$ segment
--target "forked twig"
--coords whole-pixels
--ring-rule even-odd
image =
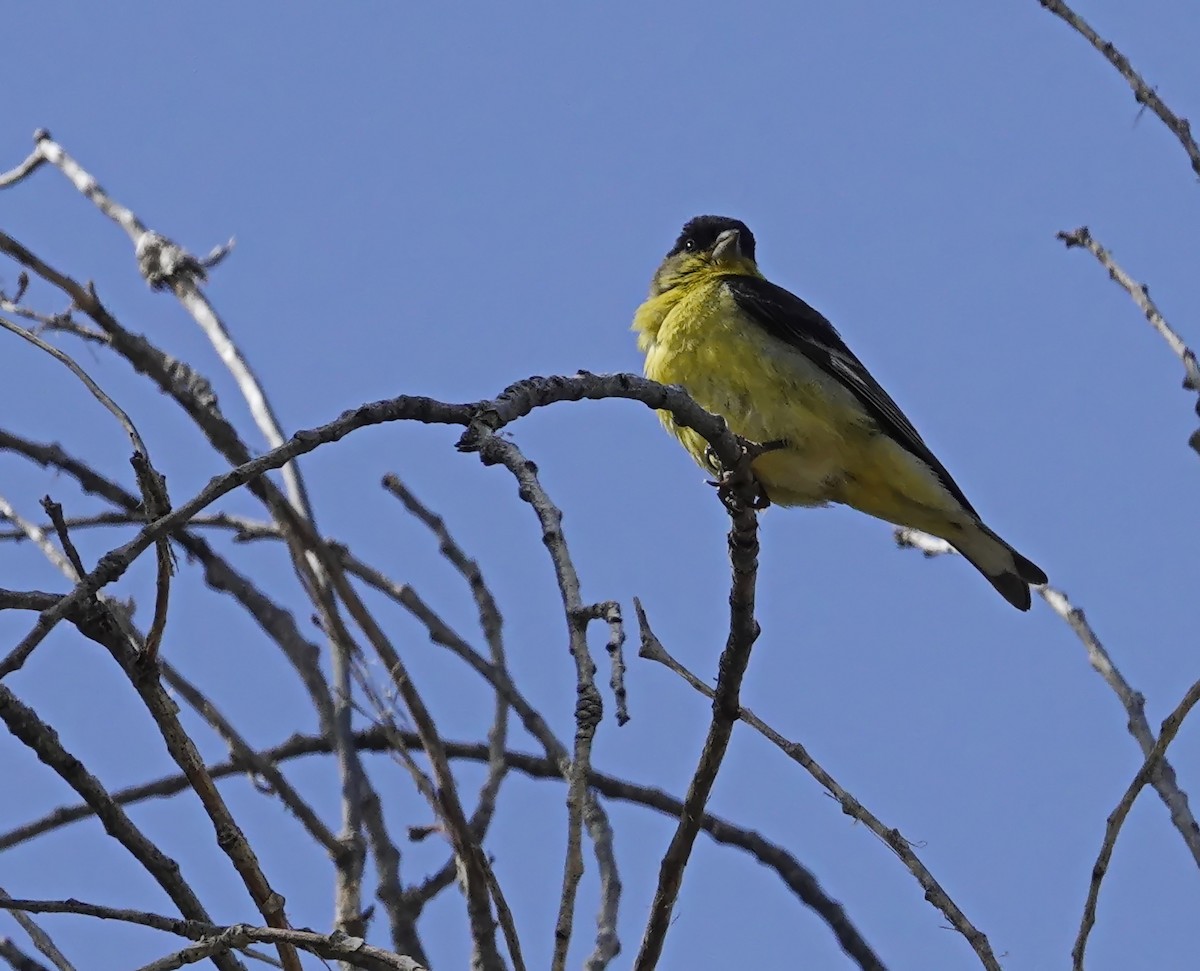
[[[1100,887],[1109,865],[1120,830],[1142,788],[1151,780],[1164,757],[1167,748],[1176,736],[1185,718],[1200,699],[1200,681],[1196,681],[1188,690],[1181,701],[1162,723],[1158,739],[1116,807],[1107,819],[1104,839],[1093,870],[1080,927],[1072,952],[1073,971],[1084,971],[1084,957],[1087,941],[1094,923]]]

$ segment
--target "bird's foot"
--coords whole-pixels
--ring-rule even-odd
[[[775,441],[763,444],[742,440],[743,458],[736,469],[719,471],[717,480],[709,480],[709,484],[717,488],[719,498],[732,515],[744,509],[765,510],[771,503],[762,484],[755,475],[751,467],[753,460],[763,454],[784,447],[785,441]],[[711,466],[719,465],[710,451],[709,457]]]

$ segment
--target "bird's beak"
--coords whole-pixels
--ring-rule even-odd
[[[718,263],[732,262],[741,256],[740,239],[740,232],[734,228],[722,232],[718,237],[712,251],[713,260]]]

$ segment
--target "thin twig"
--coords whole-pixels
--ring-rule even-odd
[[[412,493],[393,472],[383,476],[382,486],[402,502],[406,510],[426,526],[439,541],[439,551],[465,580],[475,602],[481,631],[488,646],[493,666],[503,670],[507,665],[503,634],[503,619],[477,562],[465,553],[449,531],[443,518],[433,512]],[[469,823],[478,840],[482,840],[494,814],[497,797],[507,771],[503,755],[507,746],[509,705],[497,687],[492,724],[487,735],[492,756],[487,774],[480,789],[476,808]],[[381,575],[377,578],[387,587],[397,587]]]
[[[10,967],[14,971],[50,971],[49,967],[22,951],[11,938],[3,937],[0,941],[0,956]],[[56,965],[60,971],[66,971],[71,966]]]
[[[170,288],[208,338],[235,380],[269,446],[276,449],[286,441],[281,425],[261,385],[199,285],[206,277],[206,267],[215,266],[228,252],[232,244],[216,248],[203,262],[163,235],[148,229],[132,210],[113,199],[97,181],[47,133],[37,144],[42,156],[61,171],[104,214],[124,229],[134,245],[140,273],[154,289]],[[308,520],[313,521],[311,505],[297,467],[293,463],[283,467],[282,471],[293,508]]]
[[[379,794],[373,786],[367,785],[362,804],[363,822],[376,868],[376,897],[382,903],[388,919],[393,949],[400,953],[406,953],[422,964],[429,963],[416,929],[416,921],[420,911],[410,906],[405,896],[400,876],[400,851],[389,834]]]
[[[361,937],[366,931],[363,919],[362,884],[365,862],[362,808],[365,795],[365,775],[349,740],[352,733],[352,711],[351,672],[355,647],[351,642],[349,632],[339,625],[331,639],[332,713],[329,726],[335,739],[339,777],[341,816],[335,886],[335,927],[346,933]],[[333,618],[337,609],[328,593],[328,579],[315,561],[312,565],[317,583],[313,590],[317,600],[325,603],[325,616]]]
[[[202,717],[224,741],[231,756],[246,766],[248,771],[265,782],[269,789],[302,825],[313,840],[336,862],[343,850],[341,843],[320,818],[315,809],[304,800],[274,763],[261,757],[248,743],[206,695],[166,661],[161,661],[161,673],[165,683]]]
[[[328,960],[342,960],[371,971],[427,971],[410,958],[367,945],[362,939],[339,932],[324,935],[310,931],[270,927],[253,927],[246,925],[220,926],[207,921],[177,919],[145,911],[110,907],[72,899],[61,900],[0,899],[0,909],[21,910],[33,913],[52,913],[73,914],[123,922],[152,928],[196,941],[206,941],[227,934],[232,949],[243,949],[250,943],[273,943],[303,950]],[[220,957],[220,950],[212,956]]]
[[[68,527],[63,514],[62,506],[47,495],[42,498],[40,504],[49,517],[58,537],[64,553],[74,572],[73,580],[86,574],[86,569],[78,552],[70,536]]]
[[[160,885],[185,918],[211,923],[211,919],[187,882],[183,879],[179,865],[143,834],[94,775],[88,772],[81,761],[62,746],[55,731],[38,717],[35,711],[15,697],[4,685],[0,684],[0,718],[13,736],[33,751],[41,761],[54,771],[79,794],[92,812],[103,822],[105,832],[119,841]],[[232,955],[218,956],[217,962],[222,971],[246,971]]]
[[[1130,86],[1138,103],[1147,107],[1154,112],[1179,141],[1189,158],[1193,171],[1200,177],[1200,148],[1192,136],[1189,121],[1174,114],[1158,95],[1155,89],[1148,85],[1116,46],[1100,37],[1091,26],[1062,0],[1037,0],[1043,7],[1063,20],[1079,33],[1112,64]]]
[[[57,550],[46,534],[45,530],[21,516],[4,496],[0,495],[0,518],[8,521],[40,550],[47,559],[59,570],[73,579],[77,578],[74,574],[74,568],[68,558]]]
[[[1126,713],[1128,731],[1138,744],[1144,759],[1149,757],[1156,744],[1156,738],[1145,714],[1145,697],[1127,682],[1087,620],[1083,610],[1073,605],[1064,592],[1051,585],[1034,588],[1053,611],[1069,625],[1085,648],[1089,662],[1117,697]],[[1200,868],[1200,829],[1190,807],[1188,795],[1179,787],[1174,769],[1165,757],[1157,761],[1151,777],[1151,782],[1170,814],[1172,822],[1182,837],[1196,864]],[[895,531],[896,542],[903,548],[915,548],[928,557],[958,553],[947,541],[912,529],[902,528]]]
[[[561,526],[562,513],[552,502],[540,482],[535,464],[526,458],[512,442],[491,434],[482,436],[469,445],[471,451],[477,450],[484,465],[503,464],[518,481],[518,494],[536,512],[542,531],[542,538],[552,561],[567,623],[569,651],[574,660],[576,672],[575,739],[568,783],[568,834],[559,911],[555,926],[551,971],[564,971],[573,927],[575,900],[583,873],[582,838],[584,807],[591,752],[596,728],[602,717],[602,700],[594,680],[596,668],[588,650],[587,639],[588,622],[594,617],[583,604],[578,575],[570,556]]]
[[[585,803],[583,821],[592,841],[600,877],[600,906],[596,917],[597,929],[595,947],[584,963],[584,971],[604,971],[620,953],[621,945],[617,929],[622,888],[615,857],[612,826],[591,793]]]
[[[187,523],[187,528],[205,528],[233,531],[233,542],[239,543],[267,539],[281,540],[285,538],[283,530],[278,523],[224,512],[217,512],[212,514],[197,516]],[[141,511],[135,500],[135,508],[128,512],[107,512],[84,516],[64,516],[63,523],[67,529],[74,530],[133,525],[144,526],[148,519]],[[15,528],[11,530],[0,530],[0,541],[19,540],[27,538],[25,531]],[[42,531],[56,527],[53,522],[37,525]],[[39,446],[47,449],[54,446]]]
[[[435,802],[457,856],[462,863],[468,913],[474,945],[472,963],[475,971],[494,971],[502,967],[495,940],[495,927],[490,908],[490,895],[487,877],[488,862],[469,828],[459,800],[452,772],[435,723],[394,647],[364,605],[329,551],[323,548],[320,560],[328,571],[333,589],[384,664],[417,730],[430,763],[437,789]]]
[[[1148,287],[1135,281],[1114,261],[1110,253],[1092,237],[1088,228],[1084,226],[1069,232],[1061,231],[1056,236],[1069,248],[1079,247],[1087,249],[1108,272],[1111,279],[1127,291],[1152,326],[1165,341],[1184,366],[1185,374],[1183,388],[1200,394],[1200,368],[1196,356],[1179,335],[1167,322],[1150,296]],[[1189,445],[1200,455],[1200,428],[1189,437]],[[1200,416],[1200,396],[1195,410]]]
[[[42,136],[48,134],[42,128],[34,133],[35,148],[27,158],[14,168],[0,175],[0,190],[17,184],[46,162],[40,150],[39,144]]]
[[[101,641],[125,671],[156,725],[171,756],[188,778],[213,826],[216,843],[229,859],[251,898],[269,926],[278,929],[289,928],[284,906],[284,898],[271,887],[254,851],[205,768],[205,764],[195,745],[178,720],[178,708],[170,699],[153,670],[140,663],[141,654],[135,653],[128,636],[114,637],[108,636]],[[300,971],[298,956],[289,944],[279,943],[280,958],[286,971]]]
[[[626,668],[623,650],[626,636],[620,604],[614,601],[608,601],[595,606],[598,616],[606,622],[610,630],[609,640],[606,649],[609,656],[611,669],[610,686],[614,694],[615,708],[615,715],[618,726],[622,726],[628,723],[630,719],[627,703],[627,691],[625,683]]]
[[[136,427],[125,411],[108,395],[99,386],[76,361],[63,351],[44,341],[31,331],[0,316],[0,326],[22,338],[56,359],[70,370],[88,390],[117,420],[128,436],[135,450],[148,456],[148,449]]]
[[[68,355],[26,329],[0,317],[0,326],[19,336],[56,359],[70,370],[99,402],[117,419],[128,436],[134,449],[131,461],[135,470],[147,515],[153,517],[163,516],[171,510],[164,478],[151,464],[148,448],[128,414],[100,388],[81,366]],[[174,569],[168,539],[163,537],[156,543],[158,554],[158,568],[154,619],[146,642],[147,658],[152,661],[156,656],[165,625],[168,606],[170,577]]]
[[[541,743],[548,759],[558,766],[563,779],[569,779],[571,762],[565,747],[553,734],[544,720],[513,685],[505,667],[489,663],[463,640],[410,586],[396,583],[355,557],[344,547],[337,550],[341,564],[348,571],[401,605],[426,627],[432,642],[449,649],[465,661],[490,684],[508,707],[516,711],[527,731]],[[593,966],[599,971],[620,949],[615,930],[621,887],[612,846],[612,830],[602,807],[588,790],[585,800],[583,821],[593,842],[601,877],[602,905],[598,920],[596,954],[602,962]],[[448,884],[454,873],[453,861],[404,895],[412,907],[423,906],[435,893]],[[494,772],[495,746],[489,733],[489,776]]]
[[[1196,681],[1188,690],[1181,701],[1162,723],[1158,739],[1116,807],[1107,820],[1104,839],[1093,870],[1080,928],[1072,951],[1073,971],[1084,971],[1084,955],[1089,934],[1094,924],[1099,891],[1110,862],[1120,830],[1140,791],[1153,777],[1157,766],[1164,757],[1166,749],[1175,738],[1185,718],[1200,699],[1200,681]]]
[[[979,957],[983,966],[991,971],[999,971],[999,967],[986,936],[975,927],[912,850],[913,844],[896,829],[885,825],[832,777],[808,752],[800,743],[787,739],[747,708],[741,707],[738,717],[761,734],[808,772],[838,803],[845,814],[862,823],[896,854],[921,885],[927,900],[940,910],[953,927],[966,938]],[[714,689],[699,678],[669,653],[651,629],[640,601],[635,601],[641,635],[639,656],[662,664],[685,680],[696,690],[711,699],[715,697]]]
[[[32,917],[22,911],[14,910],[9,912],[17,924],[23,929],[39,952],[49,959],[58,971],[75,971],[74,967],[49,936]],[[21,971],[14,959],[14,953],[21,959],[19,963],[25,966],[25,971],[31,971],[30,966],[38,967],[39,963],[21,954],[14,944],[5,956],[17,971]],[[12,899],[5,889],[0,886],[0,901]],[[5,949],[0,948],[0,954]]]

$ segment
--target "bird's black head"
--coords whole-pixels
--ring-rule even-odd
[[[739,220],[720,216],[704,215],[693,218],[685,224],[668,257],[691,252],[701,253],[711,250],[721,233],[730,230],[735,230],[739,233],[738,240],[741,255],[752,261],[755,259],[755,239],[749,228]]]

